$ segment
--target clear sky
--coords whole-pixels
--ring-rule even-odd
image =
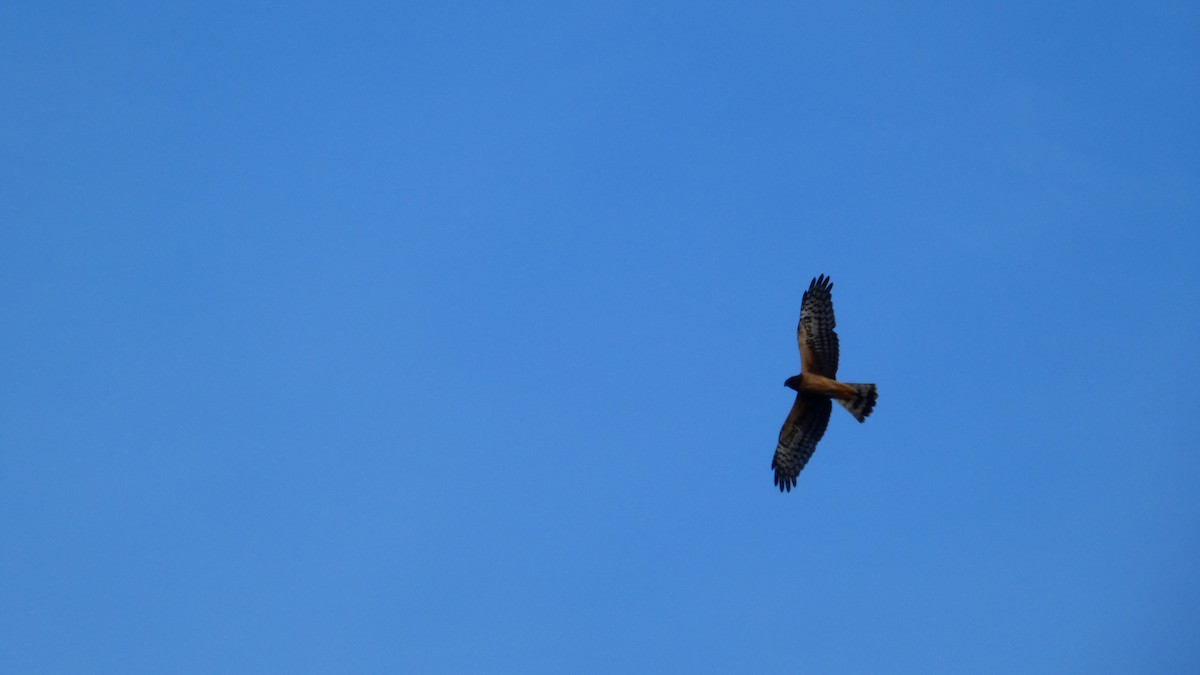
[[[993,673],[1194,672],[1200,663],[1200,167],[1200,11],[1196,3],[390,2],[366,3],[16,3],[0,7],[0,670],[7,673],[576,673]],[[879,383],[876,413],[862,426],[836,407],[827,434],[789,495],[772,486],[771,455],[793,395],[782,384],[799,366],[794,334],[802,290],[820,272],[833,276],[844,380]]]

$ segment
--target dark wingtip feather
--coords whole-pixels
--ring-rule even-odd
[[[817,277],[813,278],[808,289],[810,291],[821,291],[828,292],[832,290],[833,285],[830,277],[824,274],[821,274]]]
[[[781,493],[790,491],[796,484],[796,478],[780,473],[776,473],[775,480],[775,484],[778,486]]]
[[[784,491],[790,492],[791,488],[796,484],[796,479],[786,474],[780,469],[776,467],[773,462],[772,468],[775,469],[774,479],[774,483],[779,489],[782,494]]]

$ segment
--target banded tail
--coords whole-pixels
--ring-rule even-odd
[[[857,395],[854,399],[849,400],[837,399],[838,403],[844,407],[861,423],[871,414],[877,399],[877,389],[875,384],[845,383],[856,391]]]

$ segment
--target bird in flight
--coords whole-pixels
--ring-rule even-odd
[[[839,348],[838,337],[834,330],[835,324],[831,294],[832,284],[828,277],[821,275],[813,280],[803,296],[797,337],[801,358],[801,373],[786,379],[785,386],[796,391],[796,398],[781,430],[772,465],[775,474],[774,481],[781,491],[790,491],[826,429],[831,411],[831,400],[836,400],[861,423],[870,415],[877,400],[876,384],[843,383],[834,379],[838,368]]]

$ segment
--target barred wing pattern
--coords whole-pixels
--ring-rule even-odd
[[[802,371],[834,378],[838,369],[839,351],[838,337],[834,330],[835,321],[831,295],[832,283],[828,276],[822,275],[812,280],[802,299],[801,316],[797,329],[797,339],[801,353]]]
[[[775,474],[775,483],[781,491],[789,490],[797,484],[797,477],[812,455],[827,426],[831,411],[831,402],[829,398],[806,393],[799,393],[781,430],[777,447],[772,463]]]

